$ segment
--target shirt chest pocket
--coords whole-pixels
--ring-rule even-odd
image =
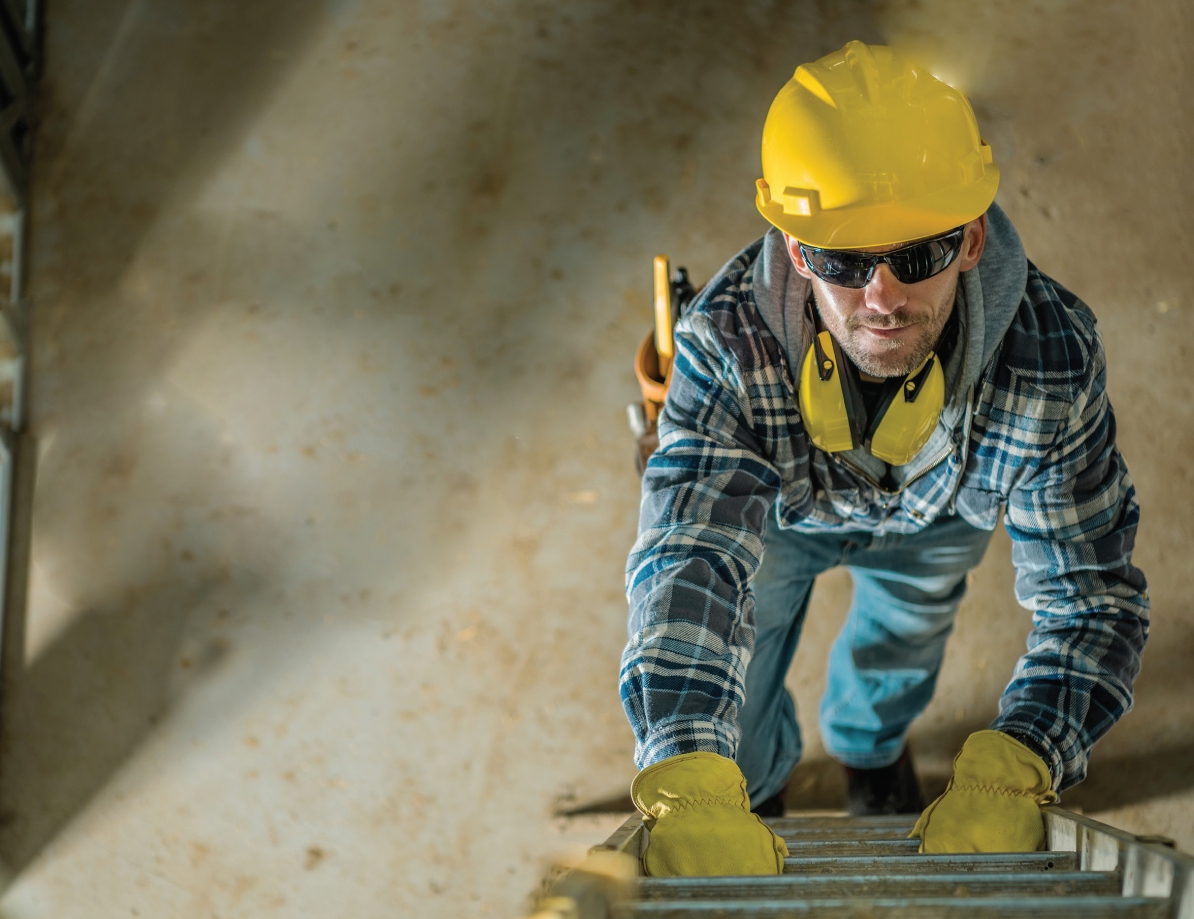
[[[905,487],[901,501],[901,509],[917,526],[926,526],[950,510],[951,502],[958,489],[961,475],[960,463],[954,452]]]

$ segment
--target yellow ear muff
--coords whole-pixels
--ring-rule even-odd
[[[898,391],[894,392],[867,427],[871,433],[864,443],[863,421],[865,414],[844,363],[846,359],[828,331],[822,331],[814,337],[801,368],[798,401],[805,429],[813,445],[826,452],[843,452],[864,446],[873,455],[893,465],[904,465],[911,461],[931,436],[944,405],[944,381],[940,358],[932,352],[920,366],[900,382]]]
[[[931,352],[925,361],[903,380],[900,391],[894,394],[878,422],[867,446],[871,454],[893,465],[903,465],[911,461],[929,439],[943,410],[945,390],[941,362],[935,353]]]
[[[814,445],[826,452],[837,452],[850,450],[859,446],[855,431],[857,424],[848,412],[845,372],[841,365],[843,360],[829,332],[823,331],[814,337],[801,368],[798,398],[804,427]]]

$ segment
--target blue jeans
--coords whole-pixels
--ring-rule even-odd
[[[747,780],[750,799],[756,804],[780,792],[801,755],[802,745],[794,703],[783,682],[797,647],[815,576],[839,565],[847,565],[854,583],[854,599],[845,624],[830,652],[827,684],[820,711],[820,727],[825,748],[832,757],[847,766],[871,768],[887,765],[900,758],[909,726],[931,699],[957,608],[966,590],[966,573],[980,562],[992,534],[954,516],[942,518],[915,535],[878,535],[862,532],[814,535],[779,529],[769,514],[764,559],[754,580],[756,647],[746,673],[746,700],[739,719],[742,735],[736,759]]]

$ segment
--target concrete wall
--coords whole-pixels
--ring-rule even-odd
[[[1194,850],[1194,614],[1190,558],[1194,313],[1190,221],[1190,20],[1179,2],[948,3],[474,2],[61,0],[50,4],[34,186],[32,425],[36,479],[28,603],[10,618],[0,725],[0,854],[10,883],[0,902],[3,917],[516,916],[552,860],[600,840],[619,817],[555,818],[557,810],[623,798],[634,769],[615,679],[626,627],[621,570],[635,530],[638,486],[623,406],[637,396],[629,359],[650,321],[650,256],[665,250],[702,280],[766,228],[752,207],[759,131],[771,97],[796,66],[856,38],[917,43],[958,72],[1004,172],[999,200],[1019,227],[1032,260],[1089,301],[1105,334],[1121,441],[1144,505],[1137,559],[1151,580],[1155,624],[1134,711],[1097,748],[1088,782],[1065,801],[1136,831],[1167,833]],[[964,604],[937,698],[913,735],[929,783],[940,783],[962,738],[989,721],[1030,625],[1012,595],[1009,543],[999,532]],[[791,788],[793,806],[834,806],[842,784],[815,744],[824,655],[848,604],[849,579],[837,571],[821,582],[791,677],[812,747]]]

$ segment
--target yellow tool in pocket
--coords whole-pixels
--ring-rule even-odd
[[[628,421],[637,441],[636,469],[642,475],[647,461],[658,445],[657,422],[670,385],[675,354],[673,327],[680,316],[699,292],[691,283],[685,268],[680,267],[672,274],[667,255],[657,255],[653,263],[654,309],[654,325],[641,342],[635,354],[634,369],[643,396],[642,401],[628,405]]]

